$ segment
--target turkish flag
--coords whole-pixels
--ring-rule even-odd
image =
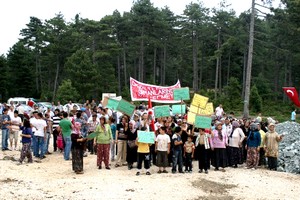
[[[295,87],[283,87],[283,89],[284,91],[294,104],[298,107],[300,107],[300,103],[298,93]]]

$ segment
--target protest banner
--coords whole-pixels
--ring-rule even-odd
[[[188,112],[187,119],[187,123],[193,125],[195,122],[196,114],[192,112]]]
[[[182,105],[172,105],[172,113],[173,115],[180,114],[185,114],[186,109],[186,105],[184,104]]]
[[[167,104],[166,106],[158,106],[154,107],[154,110],[155,118],[166,117],[170,116],[170,108]]]
[[[152,85],[143,83],[136,80],[132,78],[130,78],[130,86],[131,100],[134,101],[148,101],[149,96],[151,97],[151,101],[153,102],[162,103],[180,103],[180,101],[178,100],[174,100],[173,90],[176,88],[181,88],[179,79],[175,85],[167,87]]]
[[[183,88],[178,88],[173,90],[174,100],[181,100],[179,101],[185,100],[189,100],[190,98],[189,88],[187,87]]]
[[[194,94],[194,96],[191,104],[197,107],[199,107],[203,109],[205,109],[207,103],[209,99],[209,98],[198,94]]]
[[[195,123],[194,126],[198,128],[211,128],[211,124],[212,120],[211,117],[199,116],[198,114],[195,119]]]
[[[128,115],[128,116],[132,116],[132,115],[134,112],[136,106],[128,102],[123,99],[119,101],[118,105],[117,110]]]
[[[118,106],[119,102],[118,100],[113,99],[109,99],[108,98],[106,107],[113,110],[116,110]]]
[[[153,132],[142,131],[138,131],[137,134],[138,134],[137,138],[138,136],[138,142],[142,143],[146,143],[153,144],[155,143],[155,133]]]

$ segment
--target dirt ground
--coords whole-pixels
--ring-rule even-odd
[[[32,164],[27,164],[17,165],[17,160],[20,155],[20,151],[0,151],[0,193],[1,199],[85,199],[89,200],[94,199],[116,199],[133,200],[146,199],[150,200],[158,199],[191,200],[210,199],[214,200],[219,199],[229,200],[234,199],[300,199],[300,176],[292,174],[270,171],[264,169],[248,170],[241,166],[237,169],[227,168],[225,172],[221,172],[209,171],[209,174],[198,173],[197,166],[197,162],[194,162],[194,169],[193,173],[181,174],[157,174],[157,167],[151,166],[151,176],[147,176],[143,172],[141,176],[135,176],[136,168],[129,170],[125,167],[115,168],[112,162],[112,170],[101,169],[100,171],[96,166],[96,155],[88,155],[84,160],[84,174],[75,174],[71,169],[71,161],[64,161],[61,153],[56,152],[41,161],[37,160]]]

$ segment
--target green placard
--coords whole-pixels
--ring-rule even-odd
[[[170,108],[167,104],[166,106],[156,106],[154,109],[155,118],[166,117],[170,116]]]
[[[206,117],[197,115],[195,121],[195,127],[200,128],[211,128],[211,123],[212,121],[211,117]]]
[[[122,100],[119,101],[118,105],[117,110],[128,115],[128,116],[132,116],[132,113],[133,115],[135,109],[135,105],[132,104],[122,99]]]
[[[186,111],[186,105],[184,104],[182,105],[172,105],[172,114],[175,114],[173,115],[178,114],[184,114]]]
[[[97,133],[95,132],[91,133],[87,136],[88,139],[92,139],[96,137],[97,135]]]
[[[155,133],[153,132],[141,131],[139,131],[137,132],[138,136],[138,142],[142,143],[146,143],[153,144],[155,143]]]
[[[190,96],[189,89],[187,86],[186,88],[182,88],[174,89],[173,92],[174,100],[190,100]]]
[[[107,103],[106,107],[113,110],[116,110],[118,106],[119,102],[118,100],[112,99],[108,99],[108,103]]]

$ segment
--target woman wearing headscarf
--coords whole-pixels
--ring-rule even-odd
[[[212,131],[210,143],[211,149],[213,151],[212,154],[212,164],[215,168],[215,171],[219,171],[219,167],[223,167],[222,171],[225,172],[225,170],[224,168],[227,167],[227,158],[226,147],[228,144],[228,138],[225,130],[223,129],[222,128],[222,123],[218,122],[217,121],[216,128],[216,129]]]
[[[127,155],[126,160],[128,164],[128,168],[130,171],[133,167],[133,163],[136,162],[137,162],[137,146],[135,141],[137,137],[137,132],[134,128],[135,124],[134,120],[131,120],[129,123],[129,128],[127,132],[127,151]]]
[[[110,141],[111,143],[112,137],[112,133],[110,125],[106,123],[106,119],[103,115],[100,119],[100,124],[98,125],[97,126],[95,131],[96,135],[96,136],[94,139],[94,145],[97,146],[97,163],[98,169],[102,169],[102,162],[104,162],[105,166],[106,169],[110,170],[109,163]]]
[[[250,169],[256,169],[258,165],[259,157],[259,151],[261,142],[261,138],[260,133],[259,133],[257,124],[253,123],[250,126],[250,130],[248,140],[247,138],[247,143],[246,147],[247,151],[247,162],[246,160],[247,168]]]
[[[233,121],[232,124],[232,130],[228,137],[228,159],[229,166],[233,166],[236,169],[238,164],[242,164],[241,161],[241,153],[240,148],[242,147],[242,143],[245,137],[244,133],[240,127],[239,128],[239,124],[237,121]]]
[[[279,142],[281,142],[283,138],[283,135],[279,135],[275,130],[275,124],[271,123],[270,123],[268,127],[269,129],[267,133],[266,134],[264,144],[266,155],[266,156],[268,159],[268,168],[271,170],[277,170],[277,165],[278,151],[279,147],[278,149]]]
[[[71,136],[72,146],[71,145],[72,161],[72,167],[73,171],[77,174],[83,174],[83,159],[84,149],[84,145],[86,141],[86,138],[83,138],[81,134],[81,123],[79,122],[75,122],[73,128]]]

